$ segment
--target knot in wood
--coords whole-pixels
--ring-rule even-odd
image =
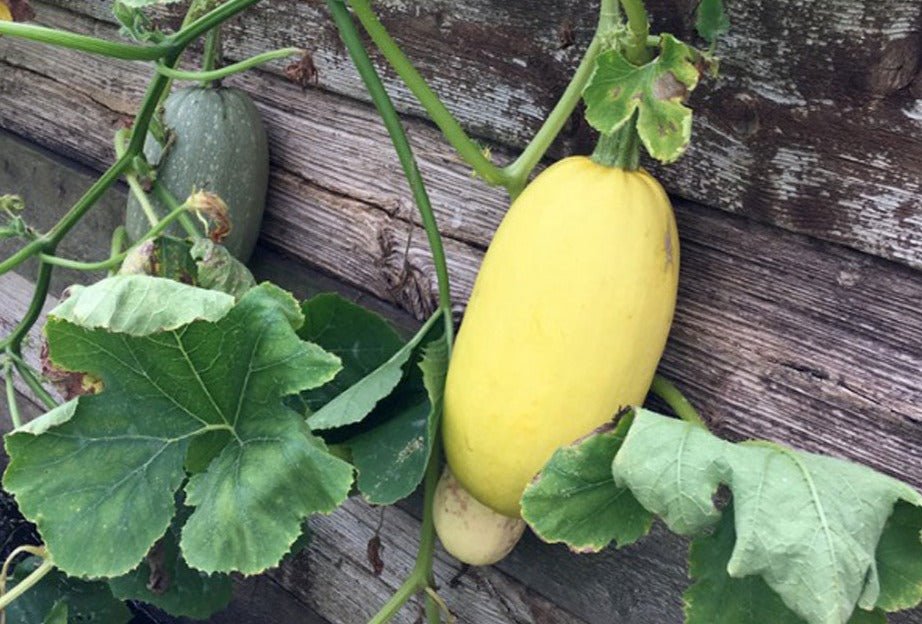
[[[904,38],[891,41],[885,45],[876,63],[871,66],[868,73],[868,89],[873,95],[882,96],[888,96],[908,86],[916,76],[919,71],[922,52],[922,35],[913,34]]]

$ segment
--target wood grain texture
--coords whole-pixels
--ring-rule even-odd
[[[922,405],[920,319],[920,273],[896,264],[876,263],[859,254],[689,204],[677,207],[685,249],[680,310],[664,366],[683,383],[725,434],[738,437],[757,436],[796,442],[804,448],[841,454],[922,484]],[[272,142],[275,165],[263,237],[270,244],[380,298],[393,302],[421,318],[434,309],[435,278],[422,230],[414,224],[410,199],[383,131],[370,108],[321,91],[305,91],[256,72],[238,82],[259,96]],[[453,294],[459,310],[469,293],[482,252],[507,205],[501,193],[471,182],[467,169],[442,145],[433,129],[416,122],[408,124],[444,230],[453,280]],[[74,96],[68,85],[39,74],[44,62],[33,45],[1,42],[22,65],[15,71],[30,76],[30,88],[17,91],[17,99],[31,98],[21,114],[12,115],[0,91],[0,121],[101,168],[110,158],[107,121],[115,112],[85,94],[87,105],[78,119],[67,113]],[[53,72],[81,71],[88,90],[105,77],[107,64],[87,60],[81,64],[60,64]],[[44,129],[31,111],[40,109],[58,117],[58,130]]]
[[[679,213],[684,249],[680,309],[664,365],[720,432],[735,438],[758,435],[866,462],[919,486],[922,480],[919,372],[922,360],[918,301],[922,300],[922,275],[905,267],[738,219],[730,220],[714,210],[681,203]],[[653,536],[633,548],[582,557],[527,537],[499,568],[506,576],[470,581],[489,595],[521,605],[516,619],[493,619],[496,623],[542,621],[542,596],[582,621],[593,623],[676,624],[681,621],[681,591],[687,584],[683,541],[657,528]],[[304,298],[320,290],[339,289],[392,317],[397,313],[372,294],[408,305],[411,300],[404,291],[389,291],[386,285],[407,270],[405,245],[386,252],[377,241],[378,231],[408,232],[411,226],[380,208],[322,190],[291,174],[277,171],[270,215],[263,241],[293,257],[332,269],[349,261],[359,290],[316,275],[294,260],[262,248],[253,263],[259,277],[270,278]],[[372,578],[363,550],[379,516],[359,504],[334,516],[319,520],[317,551],[304,560],[273,575],[274,581],[332,623],[359,621],[344,619],[357,604],[378,604],[396,577]],[[415,543],[417,508],[389,511],[384,557],[386,566],[405,566]],[[0,141],[1,152],[39,174],[48,166],[65,166],[17,141]],[[8,322],[23,310],[29,284],[21,279],[14,285],[0,282],[0,318]],[[454,275],[469,278],[460,288],[469,288],[478,250],[469,246],[452,248]],[[429,265],[418,259],[415,284],[432,284]],[[895,623],[922,624],[922,609],[892,618]],[[74,172],[61,178],[76,189],[88,184],[88,175]],[[439,579],[447,585],[456,569],[440,567]],[[451,596],[461,601],[472,600],[467,586]],[[517,585],[508,590],[509,577],[525,583],[532,594]],[[410,330],[414,321],[401,314],[399,325]],[[340,233],[353,245],[332,243]],[[0,188],[9,183],[0,170]],[[425,259],[419,237],[419,257]]]
[[[743,142],[753,154],[750,161],[730,153],[699,124],[708,158],[674,173],[673,188],[722,207],[743,189],[765,195],[746,199],[740,210],[756,218],[895,258],[890,262],[686,202],[676,206],[684,244],[681,304],[663,366],[721,433],[732,438],[765,437],[860,461],[922,487],[922,274],[899,263],[919,266],[918,182],[898,177],[918,166],[918,145],[907,122],[892,117],[913,90],[875,96],[872,120],[854,112],[870,102],[858,69],[846,75],[857,96],[840,114],[853,116],[850,126],[838,117],[816,130],[804,120],[781,126],[782,113],[805,105],[784,103],[785,77],[764,59],[761,66],[746,67],[749,83],[761,85],[752,102],[744,96],[742,122],[730,106],[715,118],[713,133],[735,149]],[[275,164],[263,242],[291,259],[267,262],[273,279],[293,288],[305,282],[299,261],[339,278],[371,300],[387,300],[420,318],[433,308],[435,280],[423,235],[386,136],[370,107],[351,98],[362,95],[331,34],[302,28],[296,20],[303,10],[319,16],[318,2],[277,1],[262,9],[289,19],[268,25],[265,11],[231,29],[231,55],[248,51],[241,37],[255,31],[247,46],[269,46],[259,27],[279,44],[317,42],[322,89],[302,91],[270,72],[255,72],[233,82],[254,93],[269,125]],[[527,539],[501,567],[502,574],[471,582],[489,597],[494,622],[567,621],[673,624],[681,621],[680,590],[686,583],[682,540],[660,534],[635,548],[584,558]],[[112,161],[111,134],[134,106],[149,69],[140,64],[101,62],[81,55],[62,54],[49,64],[46,48],[0,39],[0,126],[98,169]],[[507,206],[502,194],[475,182],[427,123],[406,120],[446,236],[457,308],[462,310],[484,247]],[[324,543],[312,574],[310,559],[273,577],[276,584],[334,624],[342,623],[354,607],[382,599],[389,582],[362,576],[364,545],[374,513],[359,505],[321,522]],[[430,54],[426,74],[452,80],[487,81],[480,89],[499,89],[508,69],[502,46],[521,45],[522,33],[508,28],[523,3],[471,2],[483,31],[470,30],[471,58],[450,60],[460,18],[449,19],[444,50]],[[513,104],[514,123],[500,127],[499,104],[471,107],[470,92],[456,99],[468,125],[484,136],[517,145],[534,126],[528,106]],[[420,51],[431,9],[409,3],[387,2],[386,19]],[[846,11],[855,24],[881,28],[897,40],[912,32],[912,5],[888,0],[889,17],[869,7],[865,17]],[[734,3],[736,12],[778,11],[828,21],[845,0],[826,0],[798,8],[780,1],[774,10],[760,2]],[[385,552],[385,564],[399,566],[415,543],[413,515],[394,510],[397,540]],[[112,25],[38,3],[44,21],[113,37]],[[758,150],[767,137],[784,147],[782,176],[793,175],[779,188],[752,172],[766,160]],[[880,215],[861,205],[884,183],[916,200],[910,209]],[[857,216],[867,220],[858,229],[887,241],[895,235],[912,257],[857,241],[854,226]],[[825,89],[836,108],[838,87],[813,74],[798,87],[809,104]],[[736,41],[735,46],[760,46],[760,54],[773,58],[770,44],[796,35],[766,32],[752,42]],[[812,174],[828,166],[836,192],[850,184],[844,208]],[[550,44],[550,31],[542,31],[524,63],[529,72]],[[29,181],[22,165],[0,178],[0,193]],[[528,92],[550,94],[541,106],[548,106],[557,85],[536,86],[538,77],[521,75]],[[883,165],[868,157],[892,144],[904,149]],[[797,142],[817,142],[815,161],[797,154]],[[23,283],[15,291],[0,285],[0,302],[22,300]],[[103,4],[79,0],[67,5],[104,14]],[[22,154],[4,143],[0,158],[24,163]],[[840,178],[835,153],[856,167]],[[564,609],[543,616],[541,595]],[[500,46],[488,75],[481,57]],[[919,610],[891,621],[921,624]],[[806,201],[801,220],[786,221],[800,201]],[[346,592],[329,588],[329,577],[347,581]],[[89,182],[75,174],[69,197]],[[807,28],[809,38],[822,36],[826,24]],[[534,11],[541,24],[561,13]],[[47,205],[48,216],[66,208],[64,201]],[[586,24],[573,20],[576,37],[584,36]],[[846,137],[864,147],[836,147]],[[456,600],[470,600],[470,589],[460,588]],[[580,144],[577,131],[561,149]],[[525,581],[532,593],[510,582],[510,577]],[[444,567],[439,579],[446,583],[453,569]],[[724,158],[725,169],[714,169],[713,158]],[[452,17],[454,7],[432,2]],[[493,146],[500,159],[510,154],[501,146]],[[515,607],[508,613],[499,603],[509,600]],[[900,231],[891,226],[895,217],[903,219]],[[827,28],[858,28],[838,23]]]
[[[654,167],[671,192],[684,197],[922,268],[922,175],[922,80],[919,61],[922,56],[922,5],[912,0],[888,0],[874,4],[852,0],[758,0],[728,3],[732,30],[719,46],[722,74],[719,80],[705,82],[691,101],[698,111],[693,148],[675,167]],[[387,0],[376,3],[383,20],[468,130],[483,138],[518,147],[528,141],[564,87],[592,31],[596,6],[554,0],[467,0],[463,3]],[[262,4],[228,28],[227,52],[234,60],[270,48],[298,45],[314,51],[322,89],[360,99],[368,99],[330,24],[321,0],[280,0]],[[654,26],[693,41],[693,0],[650,0]],[[389,69],[384,69],[387,84],[402,111],[420,115],[418,106]],[[574,121],[564,136],[560,150],[588,150],[588,129]],[[111,21],[106,6],[94,0],[52,0],[56,4]]]

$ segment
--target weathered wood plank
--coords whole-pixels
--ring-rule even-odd
[[[922,276],[904,267],[739,219],[728,220],[716,211],[681,203],[678,208],[684,248],[680,309],[664,365],[722,432],[734,437],[758,435],[866,462],[920,485],[920,372],[922,360],[918,301],[922,300]],[[582,558],[527,538],[500,568],[587,622],[610,622],[614,613],[627,622],[646,624],[680,622],[680,593],[685,584],[682,541],[660,532],[637,547]],[[408,295],[386,288],[404,268],[403,256],[375,246],[376,231],[407,231],[409,225],[374,205],[334,195],[283,171],[275,172],[273,201],[264,239],[317,266],[334,268],[348,262],[356,285],[409,305]],[[303,295],[312,280],[296,265],[261,251],[255,265],[260,273]],[[293,569],[289,588],[302,587],[301,599],[323,589],[306,590],[303,569]],[[3,145],[18,162],[28,162],[26,146],[17,142]],[[409,272],[433,289],[431,270],[425,262]],[[355,570],[336,573],[356,580],[362,561],[360,548],[351,554]],[[366,245],[329,244],[349,226],[347,241],[372,241]],[[455,261],[453,272],[469,279],[475,269]],[[922,611],[917,610],[893,621],[922,623]],[[400,539],[393,547],[411,551],[413,542]],[[339,543],[335,527],[330,527],[329,549]],[[75,175],[70,183],[80,188],[88,180]],[[358,594],[365,600],[379,600],[383,594]],[[416,529],[408,517],[408,536]],[[415,286],[410,292],[420,293],[426,286]],[[329,609],[348,609],[338,602]],[[465,251],[453,246],[452,256]],[[318,584],[325,576],[311,575]]]
[[[723,59],[721,80],[704,84],[693,100],[699,111],[694,147],[678,165],[655,169],[674,194],[922,268],[922,238],[914,235],[922,225],[922,98],[919,60],[922,49],[922,6],[912,0],[889,0],[872,4],[843,0],[804,3],[797,0],[765,1],[728,3],[733,30],[717,49]],[[466,126],[482,137],[519,147],[528,139],[555,101],[590,34],[596,8],[553,0],[532,1],[468,0],[463,3],[378,2],[382,18]],[[320,0],[263,3],[228,29],[227,50],[232,59],[292,43],[314,50],[322,89],[366,100],[366,96],[337,39]],[[656,25],[691,39],[694,0],[655,0],[649,3]],[[387,82],[401,109],[418,115],[418,107],[390,70],[385,70]],[[107,7],[91,0],[53,0],[57,4],[110,20]],[[587,147],[585,127],[575,122],[567,133],[566,149]]]
[[[728,434],[796,441],[803,447],[841,454],[899,474],[917,485],[922,484],[920,416],[922,393],[915,371],[921,369],[918,329],[919,273],[894,265],[870,263],[862,256],[738,220],[725,220],[720,213],[685,204],[679,208],[685,251],[681,308],[664,367],[680,379]],[[392,301],[420,317],[432,310],[435,281],[422,231],[408,223],[411,207],[389,146],[368,108],[312,90],[301,96],[291,86],[260,75],[247,79],[262,98],[276,159],[264,238],[275,246],[381,298]],[[501,193],[484,191],[472,210],[451,200],[453,193],[463,198],[472,185],[465,167],[441,148],[433,131],[422,124],[412,125],[427,179],[433,181],[453,274],[453,293],[458,304],[466,299],[492,224],[500,220],[505,206]],[[102,165],[108,155],[106,117],[113,112],[100,105],[88,133],[86,121],[68,116],[69,88],[35,73],[39,60],[22,55],[31,68],[11,70],[27,73],[38,89],[20,117],[6,112],[4,96],[0,92],[0,122],[21,120],[15,129],[40,133],[50,146],[62,146],[54,132],[36,131],[28,110],[44,107],[55,111],[69,130],[64,136],[80,136],[80,155]],[[103,68],[88,60],[83,66],[86,75],[102,75]],[[880,435],[879,444],[855,444],[855,440]],[[854,321],[841,320],[840,306],[847,305]],[[887,332],[869,333],[864,327],[886,326]],[[275,97],[279,108],[265,101]]]

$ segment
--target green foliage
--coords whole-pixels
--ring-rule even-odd
[[[199,289],[179,282],[142,275],[126,275],[112,277],[89,286],[72,286],[70,296],[53,310],[54,322],[49,323],[49,328],[57,327],[56,323],[65,323],[88,330],[99,329],[114,333],[138,337],[171,331],[198,321],[215,322],[226,316],[234,304],[233,297],[223,293]]]
[[[692,110],[683,104],[685,98],[697,85],[701,70],[696,65],[700,55],[697,51],[668,34],[663,34],[661,38],[659,57],[641,66],[635,66],[617,49],[607,51],[598,58],[596,69],[584,92],[587,121],[602,134],[612,134],[635,118],[638,135],[651,156],[665,163],[676,161],[687,147],[691,136]]]
[[[898,502],[892,515],[888,520],[877,550],[878,572],[880,579],[880,595],[876,604],[887,612],[912,608],[922,602],[922,539],[919,534],[922,523],[922,508],[903,502]]]
[[[53,624],[125,624],[131,619],[131,614],[123,602],[115,598],[105,582],[90,582],[68,577],[54,569],[28,591],[9,605],[6,609],[6,621],[11,624],[28,624],[32,623]],[[43,562],[37,557],[30,557],[17,564],[9,583],[8,588],[20,582]]]
[[[422,342],[435,319],[439,318],[438,313],[409,341],[376,368],[353,383],[314,413],[307,418],[312,431],[334,429],[360,422],[368,416],[379,402],[393,391],[403,377],[405,365],[418,345]],[[353,377],[361,370],[367,369],[368,362],[379,359],[380,355],[392,347],[392,339],[377,321],[373,321],[371,312],[353,313],[344,317],[343,322],[354,321],[353,328],[361,328],[358,334],[353,333],[351,339],[353,346],[348,348],[363,350],[370,349],[366,355],[354,353],[354,365],[348,374]],[[335,349],[342,351],[345,325],[333,325],[329,330],[332,334],[329,339],[319,338]],[[358,339],[368,340],[361,347]],[[321,300],[318,305],[330,305]]]
[[[197,269],[197,283],[199,287],[226,293],[231,295],[238,301],[252,288],[256,286],[256,280],[246,266],[232,255],[225,246],[216,244],[208,238],[200,238],[195,241],[190,251],[191,258],[195,261]]]
[[[74,576],[109,577],[121,575],[136,567],[169,526],[176,511],[174,497],[185,479],[186,503],[195,508],[182,530],[181,551],[189,565],[203,571],[257,573],[277,563],[300,535],[302,521],[312,513],[331,511],[346,498],[352,481],[352,467],[327,453],[322,441],[312,436],[300,416],[283,406],[282,397],[326,383],[339,369],[338,359],[294,334],[304,319],[293,297],[268,283],[253,289],[234,307],[232,297],[147,276],[110,277],[91,288],[80,289],[51,313],[46,329],[52,360],[66,369],[91,372],[103,381],[104,392],[72,401],[5,437],[10,460],[3,483],[15,495],[24,515],[36,523],[57,566]],[[116,292],[118,305],[107,305]]]
[[[435,440],[447,365],[447,347],[443,337],[434,337],[432,327],[435,316],[408,342],[404,344],[392,326],[379,316],[332,294],[323,294],[305,302],[302,307],[307,321],[299,333],[302,338],[316,343],[342,359],[343,371],[324,387],[301,394],[309,425],[315,429],[342,429],[355,466],[358,470],[357,486],[367,500],[374,504],[392,504],[413,492],[422,479]],[[412,360],[418,363],[405,372],[406,363]]]
[[[233,586],[230,576],[222,574],[206,574],[190,568],[183,559],[179,547],[181,529],[191,512],[190,508],[182,507],[164,537],[158,541],[138,567],[126,575],[108,581],[113,594],[123,600],[136,600],[153,605],[174,616],[203,620],[226,607],[231,599]]]
[[[534,481],[526,488],[522,500],[522,517],[542,540],[552,543],[562,542],[578,552],[598,552],[615,540],[619,547],[633,543],[649,532],[653,516],[641,506],[627,488],[615,485],[611,469],[612,461],[620,448],[633,420],[633,413],[627,412],[615,423],[608,424],[579,441],[557,450]]]
[[[177,2],[180,0],[116,0],[113,4],[113,14],[121,26],[121,33],[140,43],[161,43],[166,37],[154,27],[150,19],[143,11],[143,8],[156,4],[165,4]]]
[[[444,335],[424,345],[417,369],[409,373],[390,399],[386,401],[375,415],[384,423],[353,438],[346,443],[351,449],[354,464],[358,470],[357,486],[364,496],[371,504],[388,505],[404,498],[414,491],[423,478],[437,434],[448,364],[448,351]]]
[[[736,540],[725,569],[731,578],[759,575],[790,609],[810,624],[844,624],[857,606],[867,610],[906,603],[917,595],[910,591],[898,599],[892,587],[882,593],[880,570],[908,570],[916,593],[922,560],[892,553],[892,548],[877,551],[878,543],[918,546],[922,517],[901,511],[894,523],[887,522],[900,500],[912,508],[922,506],[922,497],[909,486],[867,468],[841,460],[799,452],[774,444],[758,442],[732,444],[719,439],[704,429],[640,409],[612,466],[616,484],[629,487],[643,507],[662,517],[670,528],[681,535],[696,535],[719,523],[722,513],[712,501],[720,485],[726,486],[732,495],[735,518]],[[892,583],[904,587],[905,578]]]
[[[690,550],[689,573],[694,582],[684,595],[686,624],[754,624],[770,617],[772,624],[803,624],[804,620],[788,608],[777,593],[772,590],[762,577],[754,575],[738,578],[731,577],[727,571],[736,540],[732,505],[725,510],[713,534],[693,540]],[[872,612],[857,609],[849,619],[847,624],[878,624],[887,622],[885,614],[879,610]]]
[[[710,44],[714,44],[719,36],[729,31],[730,25],[729,19],[726,13],[723,0],[700,0],[696,12],[696,29],[700,36]]]
[[[168,236],[160,236],[143,242],[132,249],[123,261],[119,271],[119,275],[148,275],[166,278],[192,285],[198,285],[198,274],[199,270],[191,254],[191,246],[189,242]]]
[[[402,349],[403,341],[390,324],[378,315],[335,294],[330,293],[318,295],[302,304],[305,322],[298,332],[302,339],[316,344],[340,358],[343,369],[332,381],[321,387],[301,394],[310,415],[344,393],[352,386],[384,365]]]

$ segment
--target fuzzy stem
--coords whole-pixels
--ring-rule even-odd
[[[631,39],[625,52],[627,59],[636,65],[641,65],[651,60],[647,45],[650,27],[644,0],[620,0],[628,21],[628,26],[631,32]]]
[[[88,262],[73,260],[45,254],[39,254],[40,259],[45,263],[65,268],[82,271],[99,271],[106,270],[119,266],[129,254],[142,243],[161,234],[175,221],[189,211],[185,203],[176,207],[153,227],[133,245],[129,249],[114,254],[105,260],[94,262]]]

